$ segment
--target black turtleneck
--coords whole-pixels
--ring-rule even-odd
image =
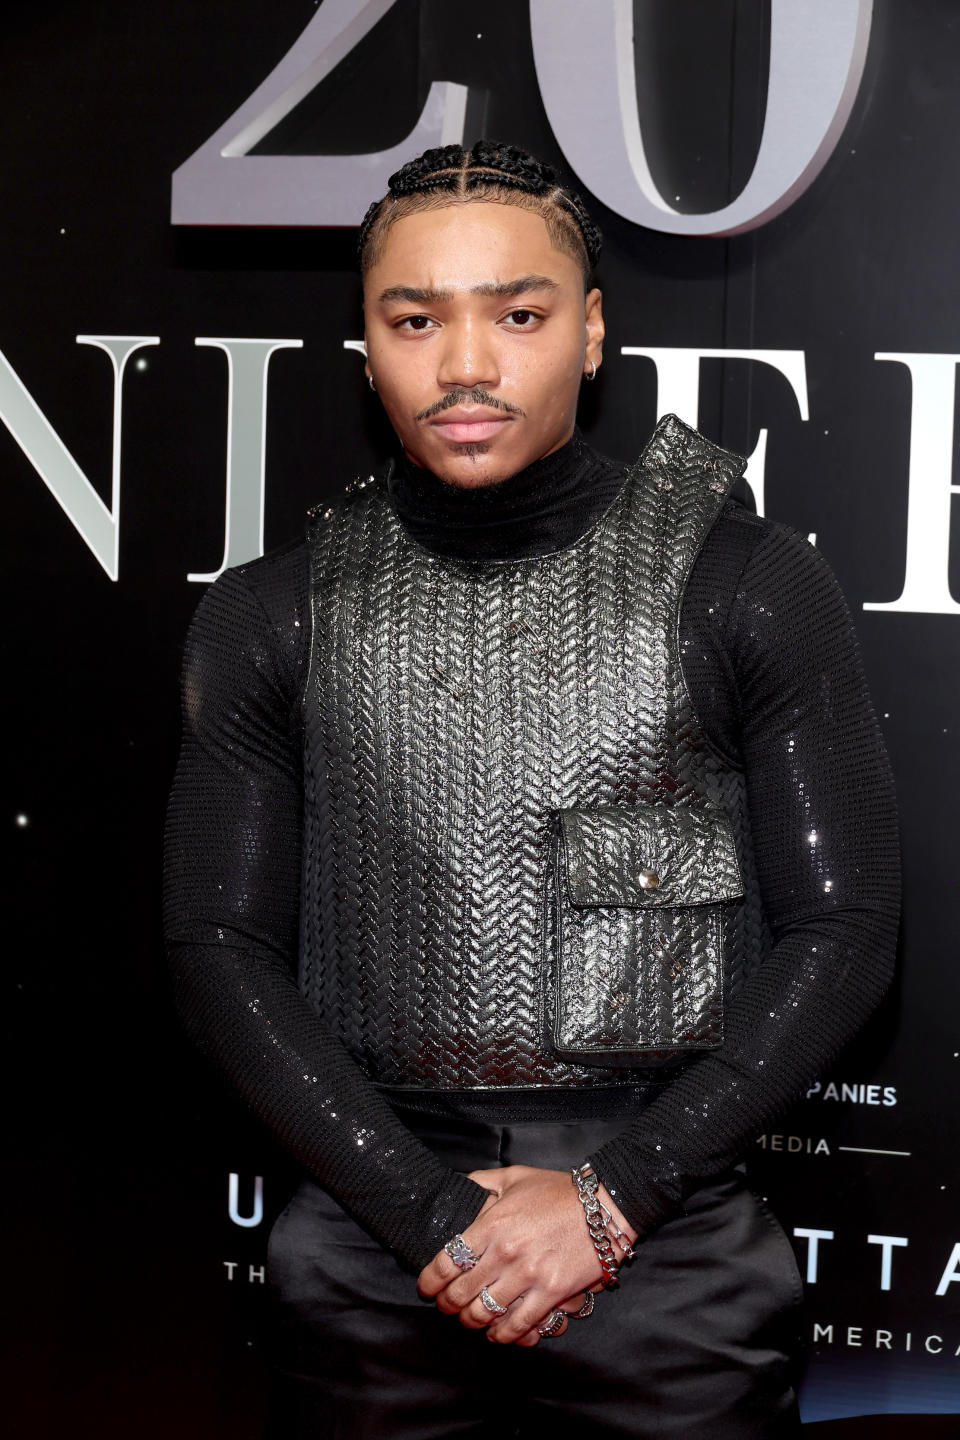
[[[542,554],[574,543],[613,500],[629,467],[603,457],[586,444],[578,428],[560,448],[499,483],[466,488],[447,483],[402,455],[388,479],[388,491],[405,528],[424,546],[444,555],[476,559],[506,559]]]
[[[701,723],[712,742],[745,769],[761,896],[775,941],[771,956],[726,1007],[724,1045],[694,1060],[592,1157],[598,1173],[641,1234],[672,1214],[694,1188],[738,1159],[786,1105],[801,1095],[868,1015],[891,977],[899,904],[897,835],[891,778],[844,600],[822,555],[796,532],[758,517],[728,500],[695,562],[682,601],[679,636],[684,673]],[[302,539],[221,575],[201,600],[187,640],[183,676],[184,739],[168,811],[164,919],[177,1005],[188,1033],[300,1164],[381,1241],[417,1270],[478,1212],[485,1193],[445,1164],[405,1125],[301,994],[297,986],[301,829],[306,822],[300,708],[310,651],[308,554]],[[597,455],[577,432],[557,451],[497,485],[461,491],[403,459],[388,478],[397,514],[415,538],[442,553],[497,558],[541,553],[575,542],[613,499],[627,467]],[[489,1121],[602,1117],[605,1092],[540,1091],[487,1099]]]

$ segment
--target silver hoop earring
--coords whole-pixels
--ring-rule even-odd
[[[588,381],[592,381],[596,378],[597,370],[596,362],[591,360],[592,370],[590,374],[584,373],[584,379]]]
[[[372,391],[376,392],[376,388],[372,374],[368,375],[368,380],[369,386]]]

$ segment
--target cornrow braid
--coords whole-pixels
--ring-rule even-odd
[[[469,154],[459,145],[452,144],[447,146],[430,148],[417,157],[407,162],[388,179],[388,194],[394,198],[422,189],[425,182],[431,179],[454,186],[456,182],[454,176],[444,172],[461,172],[469,163]]]
[[[521,205],[540,214],[549,228],[552,243],[571,254],[582,267],[587,288],[602,248],[602,235],[578,194],[562,184],[554,168],[519,147],[479,139],[469,150],[457,144],[431,148],[405,164],[389,178],[387,195],[369,205],[358,233],[358,256],[362,274],[375,262],[385,234],[396,220],[422,209],[486,199]]]
[[[551,166],[518,147],[479,140],[472,150],[470,162],[473,167],[484,166],[502,171],[528,183],[533,188],[539,189],[559,185],[558,173]]]

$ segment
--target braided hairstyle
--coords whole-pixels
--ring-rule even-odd
[[[546,223],[553,246],[571,255],[583,269],[585,290],[592,286],[592,272],[602,248],[602,235],[577,193],[562,185],[556,170],[519,147],[479,139],[469,150],[457,144],[431,148],[390,175],[388,195],[370,205],[361,224],[358,239],[358,255],[361,274],[365,274],[379,258],[387,232],[397,220],[417,211],[479,201],[513,204],[539,214]]]

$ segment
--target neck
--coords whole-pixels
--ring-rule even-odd
[[[427,548],[444,555],[474,559],[505,559],[541,554],[572,544],[591,526],[614,497],[624,477],[625,467],[596,453],[577,429],[564,445],[502,481],[479,487],[462,488],[446,482],[403,455],[388,479],[388,489],[398,516],[409,533]]]

